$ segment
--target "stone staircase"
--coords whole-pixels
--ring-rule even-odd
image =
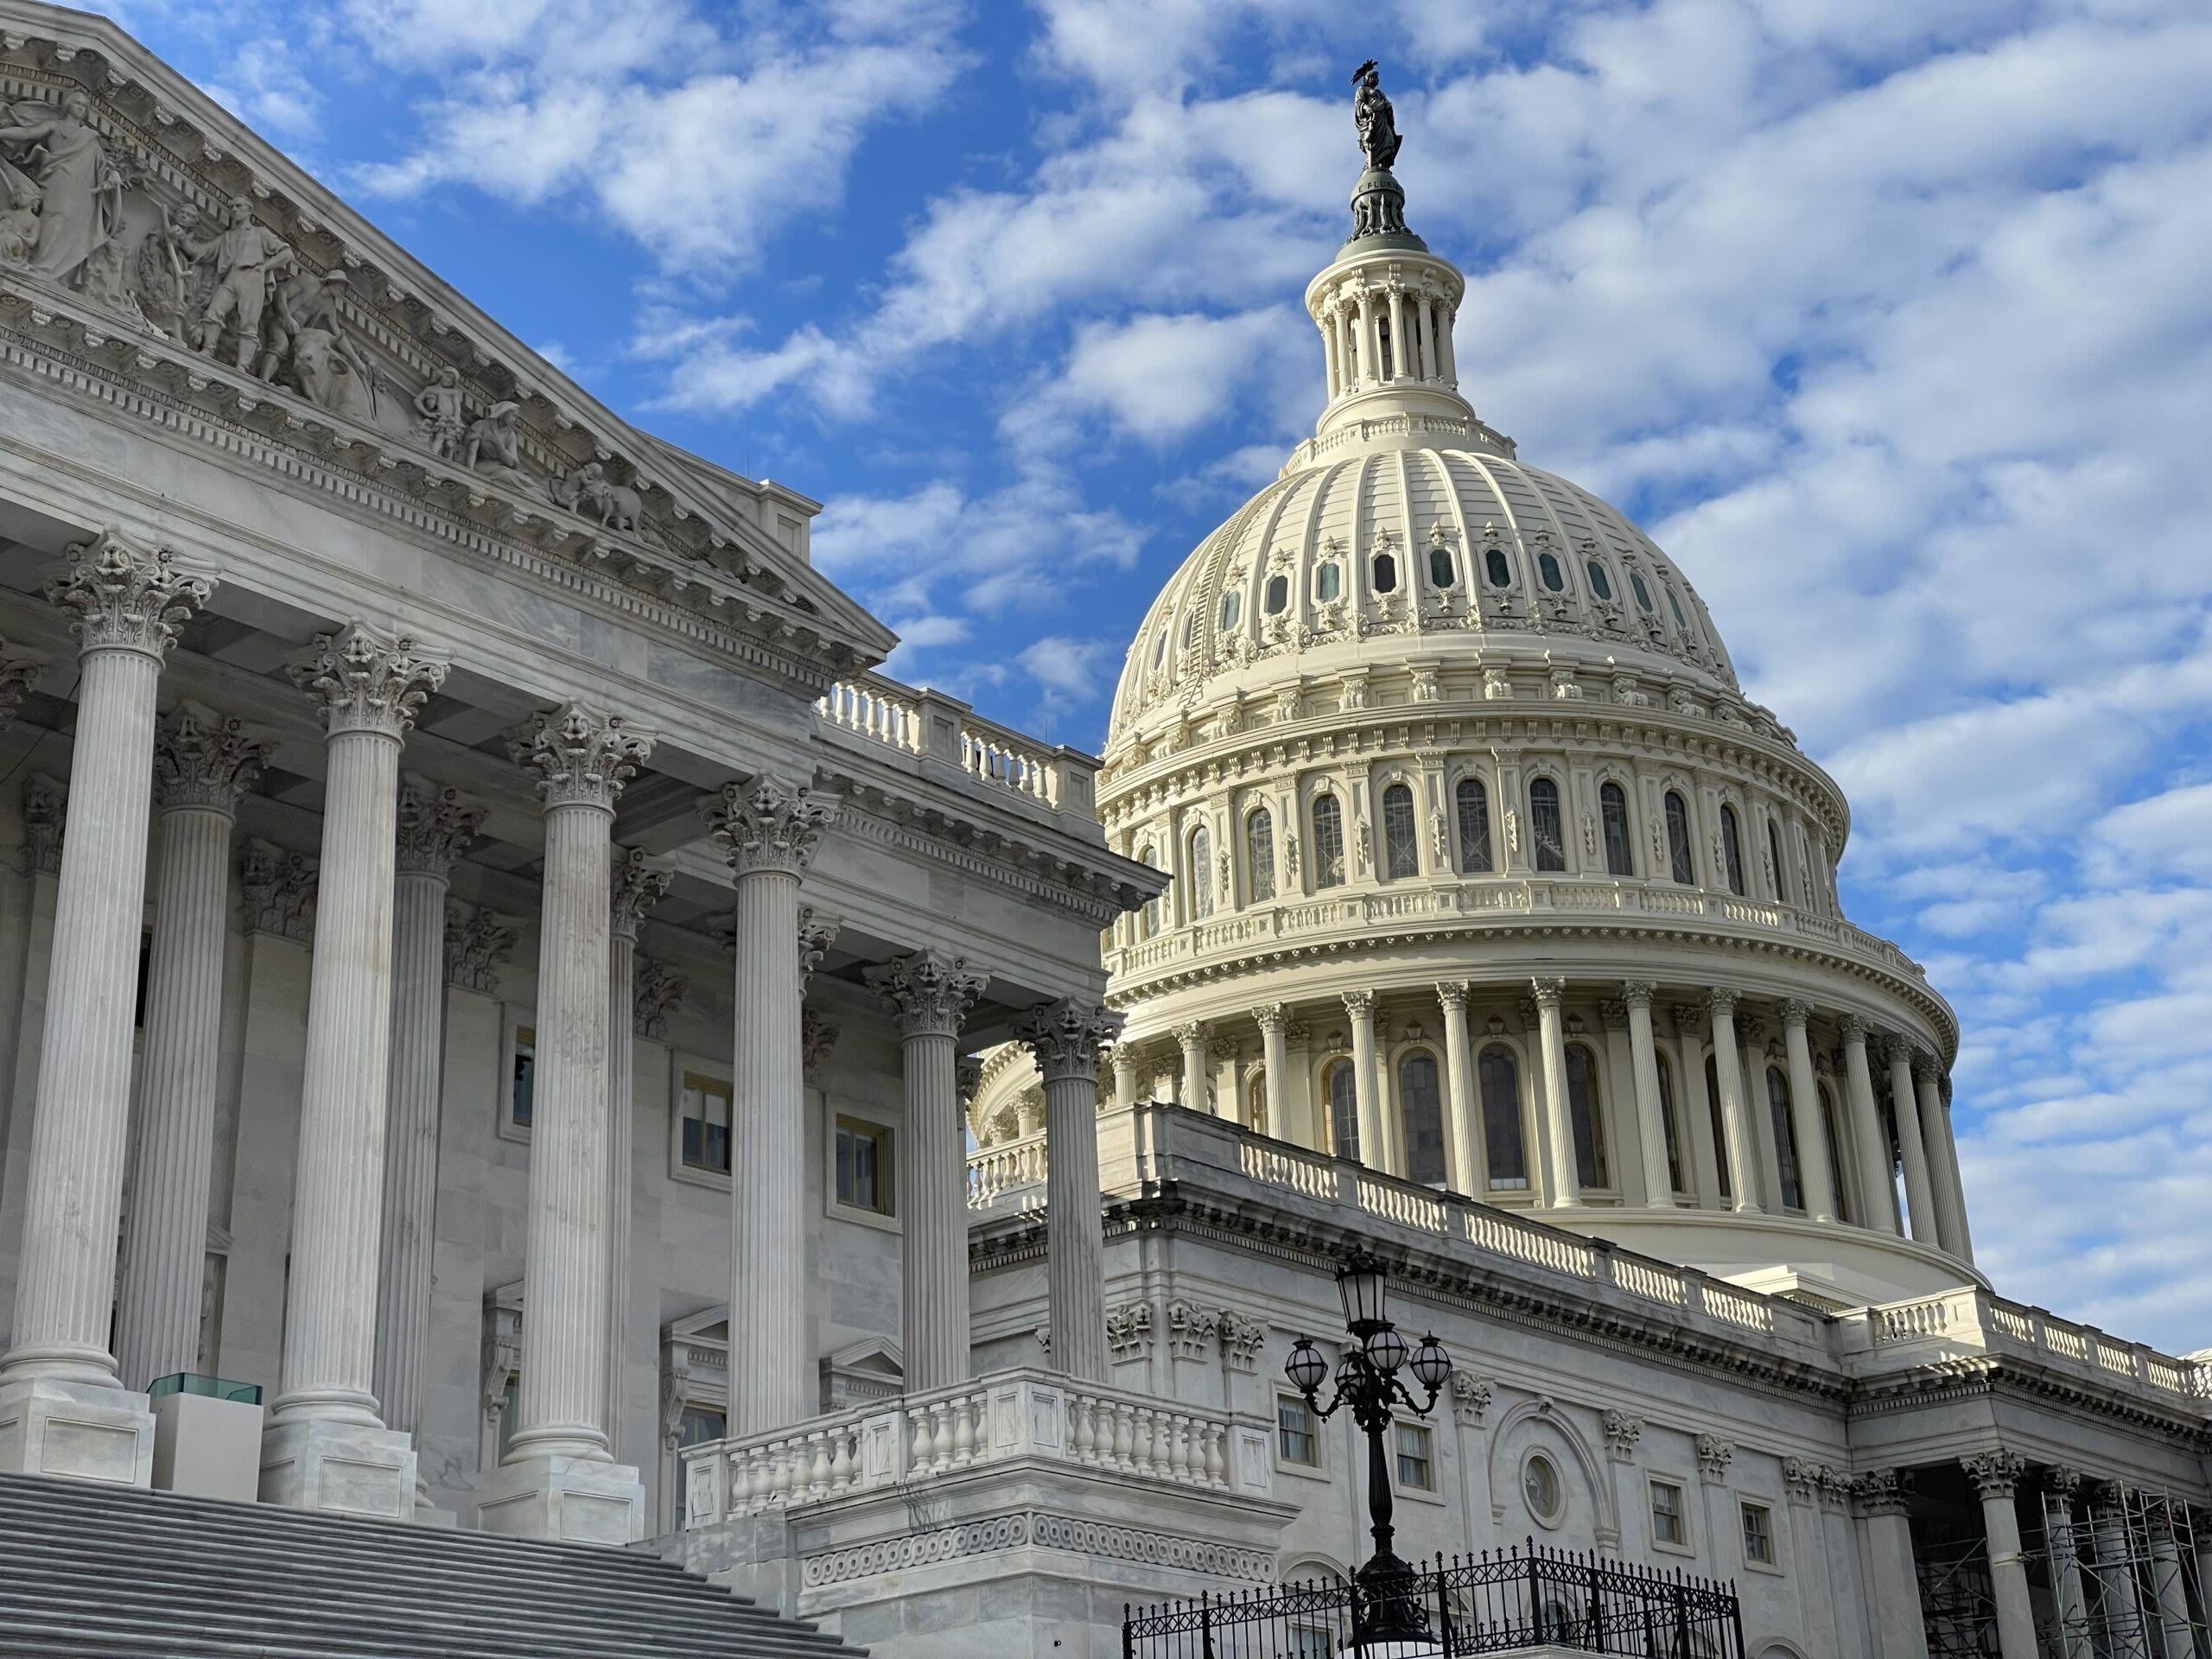
[[[717,1589],[651,1554],[518,1540],[17,1476],[0,1476],[0,1656],[49,1659],[848,1659],[864,1651]]]

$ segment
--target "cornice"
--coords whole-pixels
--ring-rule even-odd
[[[838,825],[841,832],[873,840],[1074,913],[1090,925],[1102,930],[1120,915],[1141,905],[1144,897],[1026,837],[1017,838],[992,830],[970,830],[982,851],[946,838],[950,824],[930,825],[926,820],[942,816],[933,810],[869,785],[836,777],[825,770],[825,779],[849,786]]]
[[[1847,1409],[1853,1418],[1882,1417],[1967,1399],[2018,1398],[2069,1408],[2103,1419],[2173,1438],[2197,1454],[2212,1453],[2212,1419],[2161,1408],[2144,1396],[2095,1387],[2070,1376],[2007,1356],[1975,1356],[1948,1358],[1855,1382]]]

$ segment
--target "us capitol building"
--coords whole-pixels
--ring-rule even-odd
[[[1439,1336],[1456,1365],[1434,1412],[1395,1419],[1386,1456],[1407,1554],[1538,1547],[1734,1583],[1744,1653],[1762,1659],[2208,1659],[2212,1370],[2003,1297],[1976,1268],[1951,1125],[1956,1019],[1915,963],[1842,916],[1834,882],[1849,808],[1775,715],[1744,696],[1713,619],[1679,565],[1611,506],[1523,460],[1463,395],[1453,341],[1464,278],[1406,225],[1389,102],[1366,77],[1351,238],[1306,289],[1322,378],[1316,432],[1167,582],[1131,644],[1102,760],[1042,743],[873,672],[895,637],[810,566],[811,499],[681,451],[617,417],[108,22],[27,0],[0,3],[0,1652],[190,1653],[194,1620],[311,1618],[274,1579],[209,1611],[159,1552],[203,1532],[244,1561],[364,1559],[327,1586],[447,1652],[581,1654],[601,1580],[656,1571],[652,1617],[741,1618],[718,1653],[1120,1654],[1123,1606],[1348,1575],[1363,1553],[1363,1442],[1282,1381],[1294,1340],[1340,1341],[1335,1270],[1356,1248],[1380,1255],[1401,1322]],[[404,1561],[508,1574],[491,1607],[392,1587]]]

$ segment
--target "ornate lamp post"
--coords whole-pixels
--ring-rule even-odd
[[[1334,1395],[1325,1406],[1318,1392],[1328,1375],[1328,1360],[1309,1338],[1300,1338],[1285,1364],[1286,1374],[1320,1420],[1348,1407],[1369,1443],[1370,1506],[1374,1554],[1355,1574],[1359,1592],[1352,1635],[1357,1643],[1421,1640],[1429,1634],[1413,1567],[1395,1554],[1392,1486],[1383,1437],[1398,1403],[1425,1417],[1452,1375],[1452,1359],[1433,1333],[1412,1349],[1385,1313],[1386,1271],[1382,1262],[1362,1249],[1348,1258],[1337,1274],[1348,1331],[1356,1344],[1336,1368]],[[1408,1370],[1427,1396],[1417,1402],[1399,1376]]]

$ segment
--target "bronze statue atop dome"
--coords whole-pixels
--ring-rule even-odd
[[[1371,59],[1363,63],[1351,79],[1356,88],[1354,118],[1361,147],[1371,168],[1386,171],[1393,166],[1402,142],[1395,123],[1395,111],[1389,99],[1380,89],[1377,61]]]
[[[1403,209],[1403,191],[1390,170],[1402,143],[1390,99],[1381,89],[1377,62],[1370,58],[1355,72],[1354,120],[1366,165],[1351,194],[1352,233],[1345,246],[1385,247],[1424,250],[1425,245],[1406,227]]]

